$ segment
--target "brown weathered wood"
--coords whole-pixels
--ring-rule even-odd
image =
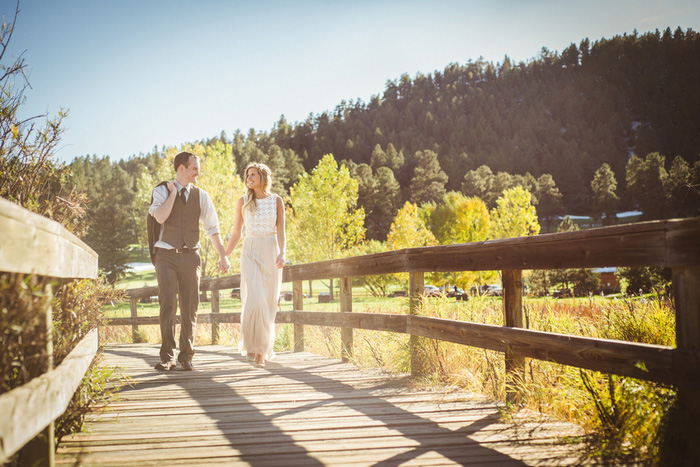
[[[374,273],[439,271],[497,269],[513,271],[530,268],[566,268],[575,267],[652,265],[685,267],[700,264],[700,218],[656,221],[578,231],[467,244],[407,249],[359,257],[284,267],[284,279],[294,281],[363,275],[370,271]],[[436,338],[506,352],[510,362],[520,362],[523,357],[544,359],[580,367],[664,382],[674,381],[683,371],[683,364],[697,362],[698,351],[681,348],[671,353],[666,349],[639,348],[640,355],[635,355],[636,344],[621,349],[605,340],[553,335],[522,330],[493,328],[473,323],[450,322],[451,329],[442,329],[439,321],[428,321],[423,317],[412,317],[408,328],[415,349],[417,336]],[[304,325],[300,321],[308,318],[299,310],[283,318]],[[411,310],[415,311],[421,293],[411,292]],[[509,295],[510,286],[506,286],[506,303],[522,300],[519,296]],[[687,321],[697,319],[692,313],[679,319]],[[131,291],[133,297],[143,295],[143,291]],[[690,365],[689,373],[696,372],[697,365]],[[226,281],[238,281],[238,276],[233,276]],[[316,315],[313,321],[318,321],[324,315]],[[229,322],[229,318],[216,319],[221,322]],[[208,286],[224,283],[213,281]],[[520,307],[516,305],[512,319]],[[682,325],[678,333],[684,333]]]
[[[105,325],[112,326],[150,325],[159,325],[159,316],[140,316],[136,318],[126,317],[107,319]],[[199,313],[197,317],[198,323],[227,323],[240,324],[240,312],[232,312],[228,313],[219,313],[215,314],[207,313]],[[279,324],[289,324],[293,323],[292,318],[293,311],[277,311],[275,322]],[[180,323],[180,316],[176,314],[176,323]]]
[[[669,442],[677,452],[676,459],[683,459],[687,465],[700,465],[700,452],[697,448],[697,443],[700,436],[700,364],[700,358],[695,358],[683,366],[684,374],[677,380],[678,401],[677,416],[673,422],[681,425],[684,429],[675,431],[669,435],[674,438]],[[685,355],[700,356],[700,265],[673,268],[673,284],[676,314],[676,338],[678,351]]]
[[[231,276],[216,278],[202,278],[200,282],[200,291],[220,290],[236,288],[240,288],[240,275],[233,275]],[[151,286],[147,287],[137,288],[125,290],[130,298],[146,298],[158,296],[158,286]]]
[[[121,394],[120,400],[91,416],[85,431],[65,437],[59,446],[57,460],[61,464],[162,465],[277,465],[290,466],[325,465],[465,465],[579,465],[580,443],[555,443],[561,437],[582,434],[581,429],[572,425],[537,420],[526,423],[504,423],[499,420],[499,405],[450,388],[421,391],[403,385],[397,379],[375,371],[363,371],[339,361],[303,353],[281,353],[263,368],[256,367],[227,346],[205,347],[195,357],[198,371],[160,373],[153,371],[151,363],[158,360],[158,347],[153,345],[133,345],[125,353],[122,346],[110,346],[106,350],[106,364],[119,367],[137,383]]]
[[[211,314],[218,314],[220,311],[220,293],[217,289],[211,292]],[[215,345],[218,343],[219,335],[219,325],[216,320],[212,320],[211,326],[212,340],[212,344]]]
[[[213,290],[232,289],[240,287],[240,274],[239,274],[229,276],[217,278],[202,278],[200,282],[200,291]]]
[[[33,274],[64,279],[97,278],[97,254],[83,242],[57,222],[31,212],[5,199],[0,198],[0,234],[2,238],[0,249],[0,271],[23,274]],[[57,400],[56,396],[66,396],[58,380],[49,385],[52,392],[48,393],[45,389],[47,378],[58,373],[52,371],[53,356],[51,307],[46,312],[47,357],[43,375],[16,389],[0,396],[0,463],[19,450],[20,462],[24,465],[54,465],[54,421],[66,408],[68,401]],[[47,404],[33,404],[34,398],[45,396],[50,403],[56,401],[56,407],[62,407],[57,414],[50,411],[41,412]],[[44,292],[51,297],[52,291],[49,285]],[[79,384],[83,373],[77,375]],[[67,378],[65,384],[75,379]],[[30,392],[36,387],[37,394]],[[12,423],[19,424],[13,428]]]
[[[673,267],[676,266],[696,266],[700,263],[699,256],[700,243],[697,238],[700,238],[700,216],[695,218],[673,221],[667,221],[666,243],[668,252],[665,266]]]
[[[699,218],[654,221],[575,231],[461,244],[405,249],[357,257],[352,257],[307,264],[285,266],[283,273],[283,282],[358,276],[363,276],[370,272],[377,274],[418,271],[521,270],[532,269],[587,268],[609,266],[679,266],[700,264],[700,216]],[[202,279],[201,290],[232,288],[240,286],[240,275],[214,279]],[[138,298],[157,295],[157,287],[128,290],[129,294]]]
[[[688,267],[679,267],[673,268],[673,283],[676,313],[676,332],[677,348],[684,349],[695,351],[700,351],[700,265]],[[696,238],[696,242],[700,242],[700,238]]]
[[[610,266],[673,266],[679,264],[697,264],[700,260],[700,242],[693,242],[693,236],[697,239],[700,235],[700,218],[647,222],[569,232],[565,232],[526,237],[503,239],[457,245],[415,248],[407,250],[407,267],[409,271],[446,271],[477,270],[587,268]]]
[[[136,319],[138,318],[138,298],[132,296],[130,299],[130,310],[131,316],[134,320],[132,322],[132,342],[139,342],[138,333],[138,323]]]
[[[411,272],[409,275],[409,313],[412,317],[419,314],[422,304],[424,289],[424,276],[423,272]],[[425,374],[425,365],[420,350],[420,338],[416,335],[411,335],[409,339],[409,347],[411,366],[411,374],[414,376]]]
[[[303,285],[302,281],[293,281],[293,308],[295,311],[299,311],[303,310]],[[294,323],[293,329],[294,337],[294,352],[304,352],[304,324]]]
[[[346,327],[407,333],[412,335],[504,352],[508,349],[516,356],[555,362],[592,370],[628,376],[651,381],[670,383],[699,357],[693,353],[680,353],[671,347],[574,336],[492,325],[472,323],[429,317],[392,314],[320,312],[295,312],[294,321],[310,325]]]
[[[352,312],[352,277],[343,277],[339,279],[340,287],[340,311],[343,312],[348,313]],[[352,358],[353,352],[353,328],[343,327],[341,329],[341,362],[348,362]]]
[[[154,297],[158,296],[159,291],[158,286],[149,286],[151,287],[146,287],[131,289],[126,290],[127,295],[132,299],[147,298]]]
[[[522,298],[523,292],[522,275],[522,271],[516,270],[502,270],[504,321],[506,327],[523,328],[523,319]],[[515,404],[519,403],[519,393],[518,388],[524,384],[525,366],[525,358],[514,354],[510,347],[507,347],[505,353],[506,393],[506,398],[507,402]]]
[[[292,311],[277,312],[276,322],[397,332],[503,352],[509,349],[514,356],[550,361],[587,369],[665,383],[672,383],[681,375],[698,368],[700,353],[680,350],[668,347],[550,333],[538,331],[428,317],[393,314]],[[219,313],[218,315],[198,314],[198,322],[207,323],[214,319],[219,322],[240,323],[240,313]],[[131,325],[131,318],[111,318],[107,325]],[[138,317],[137,324],[158,324],[158,317]]]
[[[0,396],[0,462],[12,455],[65,411],[98,349],[98,339],[97,330],[91,330],[57,368],[53,369],[23,385]]]
[[[110,326],[114,325],[119,326],[159,325],[160,321],[158,316],[140,316],[135,318],[131,317],[112,318],[106,319],[106,325]],[[198,313],[197,320],[198,323],[210,323],[214,322],[219,323],[240,323],[240,312],[235,312],[231,313],[220,313],[216,314],[204,313]],[[176,315],[176,323],[180,323],[180,316]]]
[[[55,463],[55,421],[51,419],[51,422],[35,437],[19,450],[18,456],[20,465],[44,465],[53,466]],[[52,308],[50,305],[45,312],[45,320],[43,332],[46,337],[46,346],[45,353],[47,357],[43,368],[38,369],[39,372],[45,373],[53,369],[54,365],[53,350],[53,331]],[[45,287],[44,293],[48,296],[53,296],[51,283]]]
[[[407,316],[396,314],[358,313],[319,312],[305,311],[300,312],[294,311],[294,322],[306,325],[340,327],[348,327],[358,329],[399,332],[402,333],[407,333]]]
[[[31,212],[8,200],[0,197],[0,234],[2,238],[2,244],[0,248],[0,271],[27,274],[32,274],[60,278],[97,278],[97,254],[83,242],[57,222]]]
[[[376,274],[417,271],[513,270],[534,269],[582,268],[610,266],[670,266],[696,264],[700,263],[700,247],[696,239],[700,237],[700,218],[654,221],[527,237],[503,239],[464,244],[406,249],[308,264],[285,266],[283,274],[283,281],[319,279],[367,275],[368,270]]]
[[[513,355],[560,363],[581,368],[633,377],[646,380],[669,383],[674,379],[674,372],[680,369],[688,361],[670,347],[574,336],[498,326],[422,317],[412,317],[408,332],[413,334],[503,352],[510,348]]]
[[[370,271],[374,274],[381,274],[401,271],[405,270],[404,265],[405,261],[404,250],[399,250],[356,257],[352,257],[306,264],[302,264],[285,266],[283,273],[283,282],[291,282],[298,280],[306,280],[361,276],[366,275]]]

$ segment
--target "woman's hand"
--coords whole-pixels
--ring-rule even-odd
[[[277,267],[279,268],[283,268],[286,262],[285,255],[284,253],[280,253],[277,258],[276,263]]]

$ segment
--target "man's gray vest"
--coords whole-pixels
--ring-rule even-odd
[[[175,248],[183,248],[181,247],[194,248],[199,242],[200,192],[197,187],[191,186],[188,201],[183,205],[178,196],[175,200],[172,210],[168,218],[163,225],[163,235],[162,240]]]

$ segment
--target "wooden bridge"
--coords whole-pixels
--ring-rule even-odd
[[[418,390],[407,385],[405,377],[360,370],[352,365],[306,353],[283,353],[262,368],[249,362],[230,347],[216,346],[197,347],[195,372],[174,371],[157,373],[152,366],[159,361],[157,344],[107,345],[105,364],[118,365],[136,380],[136,386],[122,390],[120,401],[110,404],[108,411],[90,416],[87,432],[64,438],[58,448],[56,463],[60,465],[207,465],[211,464],[289,466],[338,465],[542,465],[580,465],[586,448],[575,437],[583,432],[571,424],[533,419],[516,423],[504,423],[499,420],[501,406],[468,393],[449,390]]]
[[[581,445],[561,446],[562,437],[580,433],[575,427],[543,421],[505,424],[498,420],[498,406],[463,393],[419,391],[403,385],[400,377],[363,372],[346,363],[353,351],[353,328],[410,334],[413,347],[417,338],[425,337],[503,352],[509,381],[522,380],[526,357],[675,385],[688,419],[700,419],[698,379],[700,354],[700,218],[639,223],[580,231],[457,245],[408,249],[325,262],[285,267],[283,280],[293,284],[293,311],[278,313],[277,321],[294,325],[294,352],[281,355],[279,361],[260,369],[242,360],[227,347],[198,347],[198,372],[155,373],[151,368],[158,359],[156,347],[145,345],[107,346],[107,361],[123,365],[139,384],[123,392],[122,399],[103,414],[91,416],[90,433],[74,435],[60,443],[57,463],[156,464],[238,462],[256,465],[279,465],[281,459],[290,465],[349,464],[462,464],[563,465],[580,463]],[[592,268],[609,266],[666,266],[672,268],[676,310],[676,346],[670,347],[565,335],[523,329],[522,269]],[[0,199],[0,230],[6,239],[0,255],[0,271],[67,278],[96,276],[96,256],[84,244],[56,225]],[[60,415],[96,350],[96,334],[93,330],[58,368],[0,397],[0,461],[13,454]],[[498,326],[417,316],[425,271],[502,270],[505,326]],[[351,279],[368,273],[377,274],[409,272],[410,314],[353,313]],[[340,282],[340,312],[303,311],[302,280],[338,278]],[[304,325],[340,326],[342,363],[304,353]],[[199,322],[212,322],[214,345],[217,339],[217,322],[240,322],[240,313],[220,313],[217,293],[213,293],[211,314],[199,314]],[[154,295],[153,287],[131,293],[132,317],[112,320],[110,324],[156,324],[158,318],[138,317],[138,297]],[[239,275],[202,281],[202,290],[218,290],[239,287]],[[411,371],[420,372],[421,362],[414,356]],[[507,399],[518,400],[517,391],[511,388]]]

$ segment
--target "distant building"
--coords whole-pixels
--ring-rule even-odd
[[[606,267],[602,268],[596,268],[591,271],[600,275],[600,288],[599,293],[609,294],[616,293],[620,293],[621,290],[619,282],[615,273],[617,269],[616,267]]]
[[[551,231],[556,233],[557,226],[565,217],[569,217],[580,229],[586,229],[600,227],[604,226],[601,222],[596,220],[589,216],[575,215],[567,215],[565,216],[555,216],[551,219],[555,221]],[[638,221],[643,212],[639,211],[624,211],[616,214],[617,224],[626,223],[632,223]]]

